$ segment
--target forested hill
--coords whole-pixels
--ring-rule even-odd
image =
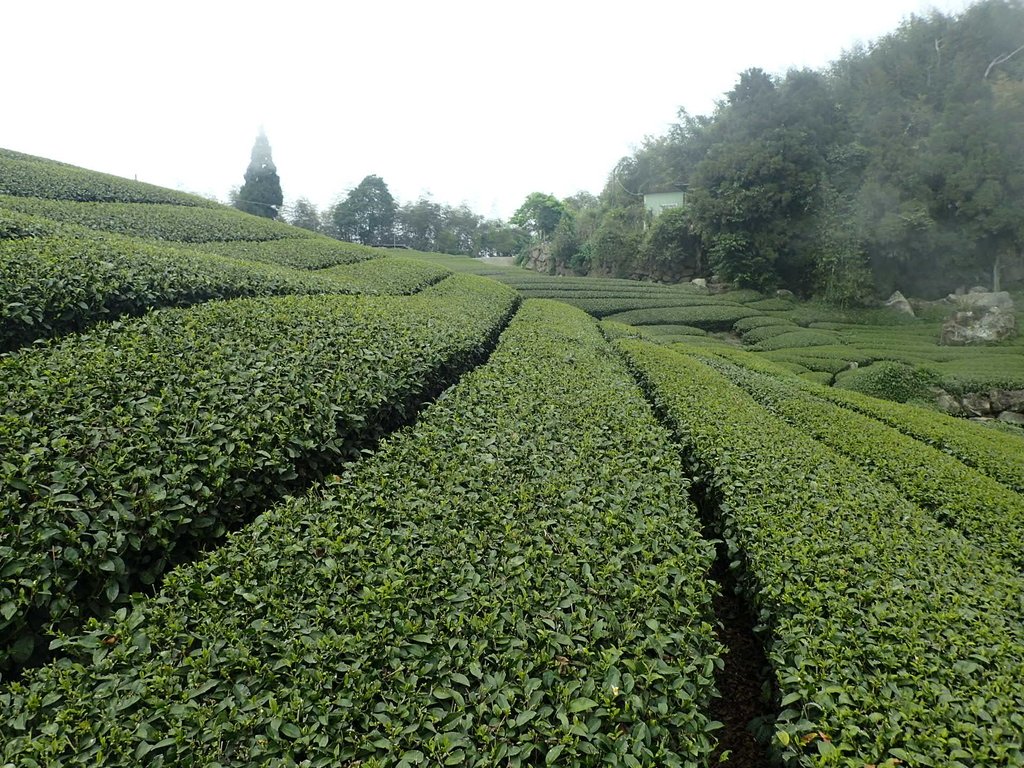
[[[746,70],[710,116],[681,116],[667,135],[647,139],[639,150],[616,165],[599,199],[580,196],[563,202],[567,211],[550,242],[556,269],[584,273],[671,278],[712,272],[740,285],[762,289],[780,287],[846,304],[897,290],[925,297],[943,295],[962,285],[1020,282],[1024,274],[1024,5],[1020,0],[985,0],[952,17],[939,13],[907,19],[897,30],[868,46],[847,51],[823,71],[793,70],[779,77],[757,69]],[[643,193],[686,190],[686,203],[653,219],[644,210]]]

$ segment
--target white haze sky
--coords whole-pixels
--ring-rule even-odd
[[[614,163],[638,147],[646,135],[663,135],[681,106],[692,114],[708,114],[744,69],[756,66],[778,75],[793,67],[820,68],[859,42],[865,44],[893,30],[910,14],[963,11],[967,0],[860,0],[840,3],[829,0],[654,0],[620,3],[567,0],[409,0],[238,2],[223,0],[148,2],[0,0],[0,146],[226,200],[229,189],[240,184],[257,131],[264,125],[288,202],[304,195],[323,208],[371,173],[380,175],[401,204],[428,193],[441,204],[466,203],[484,216],[507,218],[532,190],[564,197],[581,190],[599,193]]]

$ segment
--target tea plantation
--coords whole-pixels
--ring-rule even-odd
[[[696,287],[549,276],[464,258],[362,248],[231,210],[203,199],[0,149],[0,766],[747,766],[1021,766],[1024,758],[1024,437],[840,386],[851,364],[899,363],[948,388],[1024,387],[1024,349],[1019,341],[983,351],[940,348],[935,318],[901,320],[877,311],[847,312],[741,291],[712,296]],[[732,750],[745,736],[715,719],[737,694],[727,673],[742,652],[726,644],[720,598],[735,591],[768,663],[761,680],[769,716],[756,724],[761,763]]]

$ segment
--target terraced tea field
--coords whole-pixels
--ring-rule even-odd
[[[1020,342],[982,352],[942,349],[931,342],[937,320],[901,321],[876,312],[844,313],[743,291],[711,296],[694,287],[554,277],[452,257],[360,248],[222,208],[206,200],[0,150],[0,743],[1,765],[588,766],[759,766],[773,756],[788,766],[1014,766],[1024,764],[1024,440],[1015,434],[832,386],[849,367],[887,359],[924,367],[949,385],[1024,381]],[[759,744],[746,733],[741,699],[764,687]],[[739,629],[721,604],[732,593],[754,628]],[[764,679],[735,637],[743,633],[767,662]]]

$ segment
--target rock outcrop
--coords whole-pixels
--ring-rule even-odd
[[[908,315],[912,317],[916,316],[910,303],[898,289],[889,298],[884,304],[884,306],[900,313]]]
[[[943,390],[937,394],[936,403],[940,409],[951,415],[985,419],[996,418],[1007,423],[1024,424],[1024,389],[1009,390],[993,389],[986,392],[968,393],[957,397]]]
[[[997,343],[1013,336],[1016,331],[1016,321],[1012,299],[1008,292],[990,292],[973,290],[965,295],[950,295],[949,300],[955,303],[958,309],[943,325],[939,344],[957,346]]]

